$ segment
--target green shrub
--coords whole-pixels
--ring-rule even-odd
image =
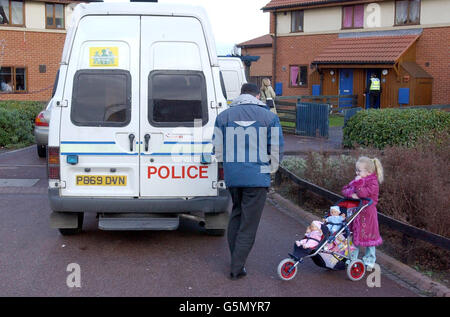
[[[25,113],[15,109],[10,110],[0,107],[0,146],[7,146],[21,144],[26,145],[30,144],[34,141],[33,134],[33,125]]]
[[[444,111],[420,109],[409,109],[405,110],[395,109],[369,109],[371,110],[360,111],[350,118],[343,130],[343,146],[348,147],[362,146],[382,149],[387,146],[401,145],[409,147],[413,146],[419,138],[432,133],[450,130],[450,113]]]
[[[0,108],[2,108],[8,110],[16,110],[23,114],[27,119],[29,121],[33,124],[34,124],[35,117],[39,114],[39,112],[45,109],[46,103],[34,101],[0,101]]]

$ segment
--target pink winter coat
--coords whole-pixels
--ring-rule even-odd
[[[305,248],[313,248],[317,246],[322,237],[322,233],[319,231],[313,231],[309,233],[308,232],[305,236],[305,239],[303,239],[297,243],[298,246],[302,246]]]
[[[349,199],[354,192],[359,198],[369,198],[373,200],[373,204],[363,210],[355,220],[351,223],[351,229],[353,232],[353,241],[355,245],[367,247],[370,246],[377,246],[382,244],[382,239],[379,233],[379,226],[376,206],[378,201],[379,186],[376,174],[374,173],[358,180],[354,180],[342,188],[342,194]]]

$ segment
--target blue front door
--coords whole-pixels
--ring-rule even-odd
[[[353,69],[341,69],[339,75],[339,95],[352,95],[353,93]],[[350,98],[340,98],[340,107],[351,107],[352,105],[352,99]]]

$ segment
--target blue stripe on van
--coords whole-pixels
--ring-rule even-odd
[[[76,153],[68,152],[64,152],[60,154],[63,155],[81,155],[79,156],[88,155],[100,155],[117,156],[136,156],[139,154],[137,153]]]
[[[153,153],[149,154],[141,153],[142,156],[173,156],[171,155],[179,156],[184,155],[189,156],[206,154],[210,154],[212,155],[214,153]]]
[[[168,141],[165,141],[164,144],[211,144],[213,143],[208,141],[200,142],[196,142],[192,141],[184,142]]]
[[[112,141],[61,141],[61,144],[116,144],[116,142]]]

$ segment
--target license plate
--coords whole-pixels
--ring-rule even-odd
[[[76,185],[79,186],[126,186],[127,184],[127,176],[123,176],[115,175],[117,176],[96,175],[77,175],[76,178]]]

